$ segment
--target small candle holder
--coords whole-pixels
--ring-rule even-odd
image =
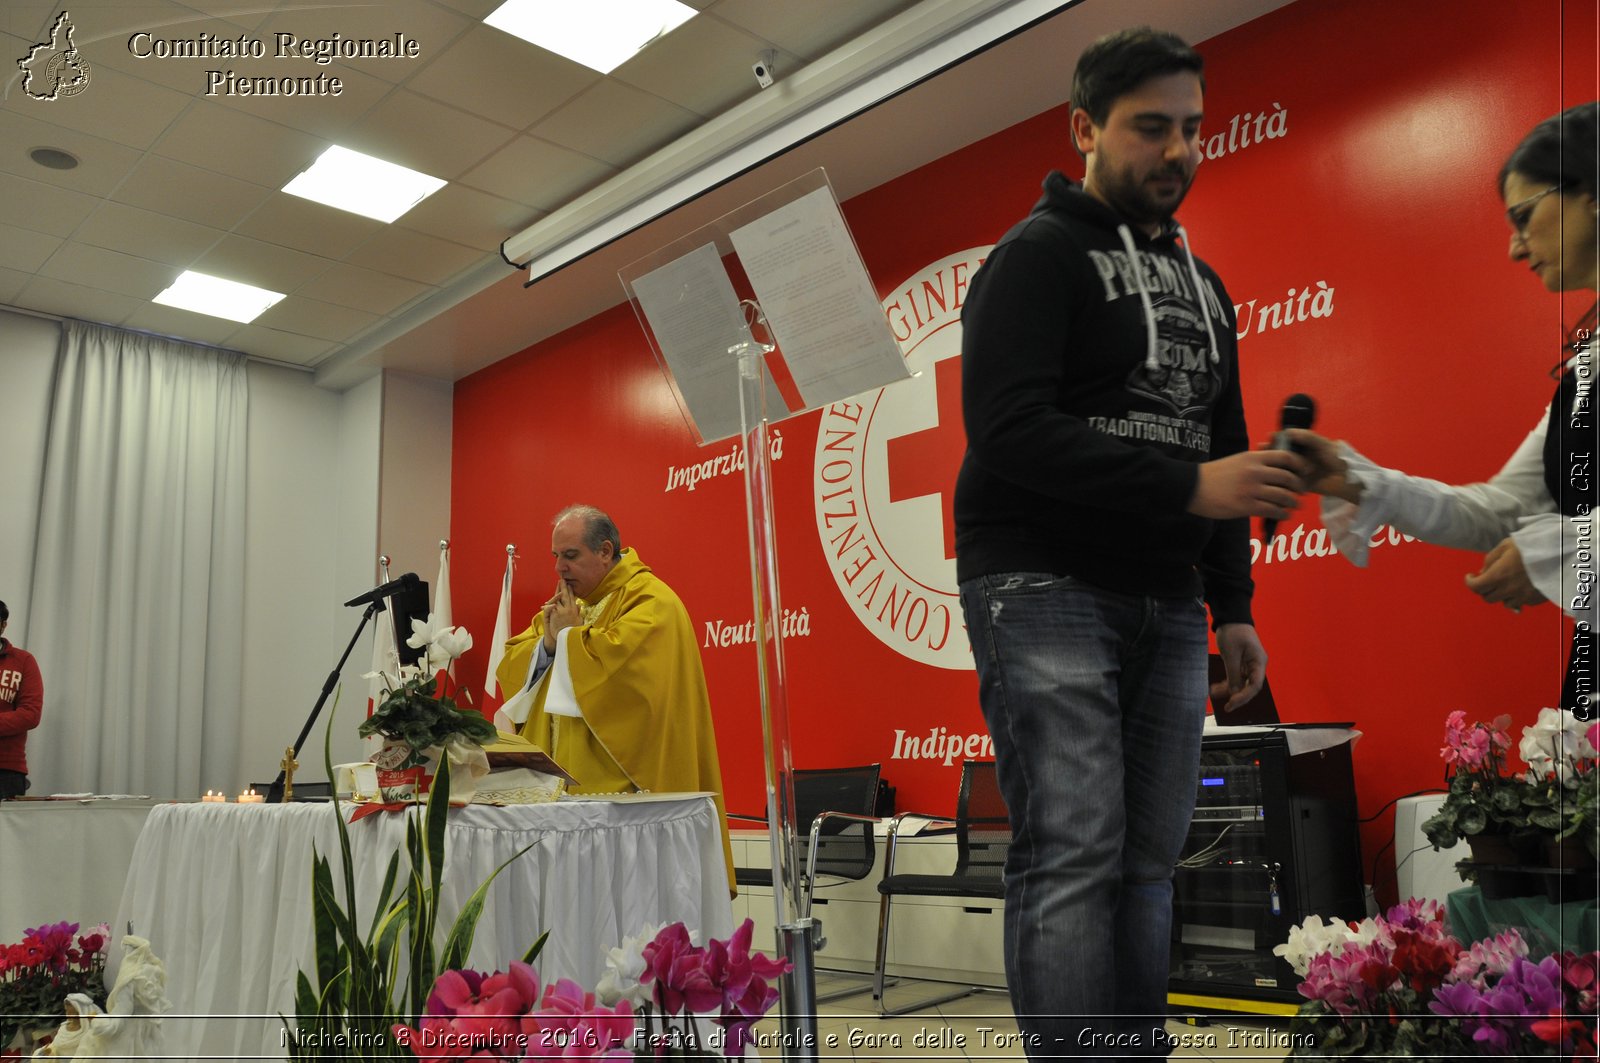
[[[258,793],[252,788],[240,794],[237,799],[238,803],[243,804],[251,804],[264,803],[265,799],[265,795]]]
[[[204,795],[199,799],[204,803],[226,803],[228,798],[221,792],[208,789]]]

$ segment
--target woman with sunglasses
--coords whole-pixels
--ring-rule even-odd
[[[1305,481],[1323,496],[1323,519],[1341,552],[1357,565],[1364,565],[1371,533],[1382,524],[1432,543],[1487,552],[1481,570],[1466,577],[1467,586],[1486,600],[1519,611],[1522,607],[1555,600],[1577,623],[1561,705],[1591,719],[1596,705],[1594,630],[1597,598],[1592,513],[1596,503],[1595,367],[1593,357],[1597,302],[1570,331],[1553,374],[1559,381],[1553,401],[1504,467],[1487,482],[1454,486],[1382,468],[1347,446],[1302,429],[1290,432],[1315,470]],[[1527,265],[1551,292],[1600,291],[1600,205],[1597,195],[1597,129],[1600,125],[1600,105],[1592,102],[1569,109],[1540,123],[1522,140],[1502,168],[1498,184],[1511,228],[1510,259]]]

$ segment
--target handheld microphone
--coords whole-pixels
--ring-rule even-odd
[[[419,582],[418,577],[415,572],[408,572],[396,579],[381,585],[344,603],[346,607],[364,605],[390,596],[395,593]]]
[[[1280,413],[1280,430],[1273,435],[1268,448],[1301,453],[1303,449],[1291,443],[1287,434],[1288,429],[1310,429],[1314,424],[1316,412],[1315,401],[1305,393],[1295,393],[1285,400]],[[1274,518],[1264,518],[1262,525],[1264,544],[1270,546],[1275,536],[1278,520]]]

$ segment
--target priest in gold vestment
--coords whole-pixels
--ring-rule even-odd
[[[688,613],[677,595],[640,560],[636,550],[622,548],[615,522],[596,507],[577,505],[563,510],[555,519],[551,541],[559,585],[526,630],[508,641],[496,676],[503,692],[521,691],[507,702],[496,724],[505,730],[513,729],[541,747],[578,781],[574,793],[707,791],[715,794],[731,888],[733,873],[718,754],[699,648]]]

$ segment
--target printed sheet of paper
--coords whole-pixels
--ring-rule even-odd
[[[909,373],[829,187],[820,187],[731,232],[730,238],[775,336],[778,346],[808,408],[821,406],[907,377]]]
[[[738,364],[728,349],[748,339],[739,300],[714,244],[708,243],[630,282],[633,292],[657,342],[689,414],[706,444],[741,433]],[[766,390],[767,407],[773,420],[785,416],[789,410],[769,378]]]

